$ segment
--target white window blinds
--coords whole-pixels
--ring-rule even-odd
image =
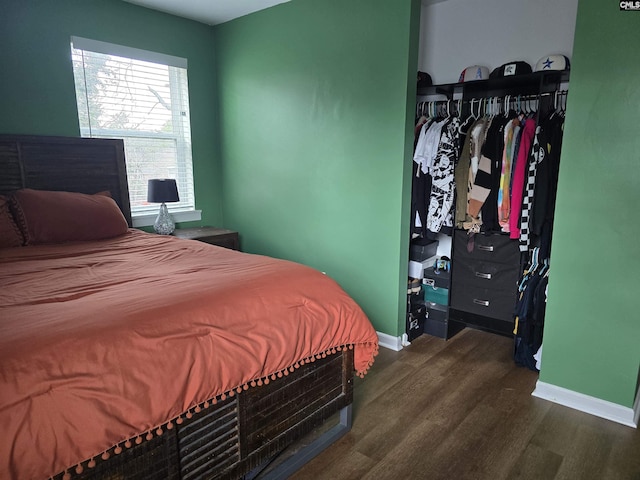
[[[131,208],[133,216],[157,212],[158,204],[147,204],[147,181],[152,178],[174,178],[177,182],[180,201],[166,205],[172,211],[194,210],[195,206],[192,163],[187,71],[187,59],[72,36],[71,42],[72,56],[80,130],[83,137],[122,138],[124,142]]]

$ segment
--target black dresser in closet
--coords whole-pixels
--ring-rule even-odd
[[[517,292],[516,286],[520,273],[520,254],[517,241],[510,240],[508,235],[479,233],[469,234],[465,231],[457,229],[454,233],[453,243],[449,318],[455,320],[502,334],[511,334],[513,330],[513,316]]]

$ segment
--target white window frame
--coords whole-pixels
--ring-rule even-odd
[[[172,115],[175,126],[187,119],[184,128],[186,132],[181,135],[174,133],[149,133],[137,134],[132,130],[117,130],[99,129],[83,126],[80,111],[79,116],[80,132],[82,137],[135,138],[158,138],[176,140],[177,167],[183,183],[190,183],[189,192],[180,191],[181,200],[180,204],[166,204],[176,222],[197,221],[201,220],[201,211],[195,209],[195,198],[191,149],[189,105],[187,92],[182,93],[183,89],[174,87],[173,91],[179,94],[180,106],[177,110],[172,103]],[[176,69],[169,69],[169,79],[170,85],[174,86],[178,84],[178,75],[183,74],[186,85],[187,59],[160,53],[80,37],[72,36],[71,41],[72,53],[74,49],[164,65],[185,70],[177,74]],[[140,206],[132,206],[133,227],[153,225],[159,208],[156,204]],[[125,158],[127,148],[125,139]],[[76,95],[84,95],[81,91]]]

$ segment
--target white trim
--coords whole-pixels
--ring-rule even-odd
[[[633,409],[635,413],[634,416],[634,421],[637,427],[638,426],[640,425],[640,385],[639,385],[634,404],[634,409]]]
[[[400,351],[403,347],[402,338],[400,337],[396,337],[380,332],[376,332],[378,336],[379,347],[380,346],[396,351]]]
[[[638,428],[637,417],[634,421],[634,410],[630,408],[594,397],[560,387],[537,380],[535,391],[531,392],[533,396],[556,403],[628,426]]]
[[[180,57],[170,55],[116,44],[75,36],[71,36],[71,42],[74,49],[85,50],[103,54],[135,59],[152,63],[161,64],[180,68],[187,69],[187,59]]]
[[[169,212],[174,221],[178,223],[192,221],[201,221],[201,210],[187,210],[189,211]],[[132,221],[134,227],[152,226],[158,215],[155,211],[154,213],[142,214],[133,216]]]

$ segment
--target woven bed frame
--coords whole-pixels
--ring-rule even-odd
[[[229,479],[286,478],[348,431],[351,426],[351,405],[353,397],[353,351],[345,348],[335,353],[302,365],[291,373],[257,388],[250,388],[188,415],[181,424],[166,425],[161,434],[153,435],[139,444],[132,442],[130,448],[113,448],[104,455],[99,451],[91,464],[87,461],[55,476],[56,480],[64,478],[95,479]],[[131,217],[122,140],[60,137],[0,135],[0,193],[9,193],[20,188],[69,191],[91,194],[108,190],[121,208],[131,227]],[[279,453],[339,413],[339,422],[275,468],[264,469]]]

